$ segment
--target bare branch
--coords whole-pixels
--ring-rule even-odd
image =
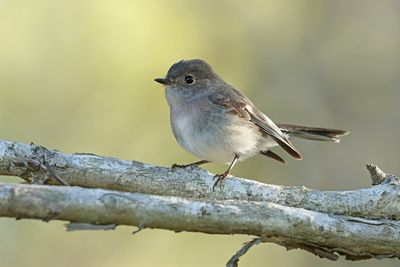
[[[77,223],[128,225],[144,225],[148,228],[159,228],[177,231],[189,231],[216,234],[245,234],[258,236],[262,238],[264,242],[274,242],[290,248],[301,248],[320,256],[330,257],[336,253],[346,255],[354,259],[396,257],[400,257],[400,223],[395,221],[383,220],[378,221],[338,215],[330,215],[298,208],[288,207],[273,203],[232,200],[214,201],[193,200],[176,197],[146,195],[138,193],[121,192],[99,189],[88,189],[77,187],[57,187],[44,185],[6,184],[0,184],[0,216],[20,218],[32,218],[46,220],[65,220]]]
[[[276,203],[292,207],[296,207],[333,214],[345,215],[377,219],[386,218],[400,220],[400,182],[392,176],[381,176],[386,181],[370,188],[342,192],[313,190],[303,187],[280,186],[263,184],[255,181],[232,177],[226,180],[222,189],[212,192],[213,174],[196,167],[172,170],[168,168],[159,167],[135,161],[128,161],[82,153],[69,155],[55,150],[49,150],[34,144],[29,145],[13,142],[0,141],[0,175],[11,175],[18,176],[28,181],[38,181],[52,183],[47,172],[40,168],[36,168],[29,162],[38,162],[50,167],[62,180],[71,185],[86,187],[110,189],[121,191],[139,192],[149,194],[213,200],[227,200],[225,199],[256,201],[264,201]]]
[[[32,144],[28,145],[12,142],[0,141],[0,175],[14,175],[36,184],[68,184],[76,186],[110,189],[129,192],[121,192],[98,189],[87,189],[75,187],[64,187],[0,184],[0,216],[49,220],[57,219],[74,222],[68,226],[68,230],[97,229],[112,229],[118,224],[135,225],[141,229],[147,228],[159,228],[177,231],[190,231],[217,234],[243,234],[254,235],[259,237],[243,247],[227,264],[231,266],[236,266],[240,257],[253,245],[259,242],[273,242],[284,246],[288,249],[301,248],[318,256],[335,261],[339,255],[345,255],[347,259],[355,260],[373,258],[399,257],[400,233],[400,213],[400,182],[395,176],[386,174],[373,164],[367,165],[374,187],[342,192],[313,190],[303,187],[296,187],[269,185],[234,177],[229,178],[224,185],[223,190],[212,191],[213,175],[202,169],[195,167],[174,170],[150,165],[135,161],[128,161],[82,153],[71,155]]]

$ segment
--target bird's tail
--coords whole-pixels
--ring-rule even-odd
[[[277,124],[281,131],[286,134],[290,137],[296,137],[304,139],[322,141],[329,141],[337,143],[340,142],[340,137],[347,135],[349,132],[344,130],[327,128],[311,127],[302,126],[286,124]]]

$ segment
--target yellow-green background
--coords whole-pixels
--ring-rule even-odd
[[[208,61],[225,80],[242,90],[266,113],[275,121],[320,126],[340,127],[352,132],[341,144],[335,144],[301,141],[295,142],[305,159],[300,162],[287,158],[290,164],[285,166],[260,156],[239,164],[232,174],[275,184],[304,185],[312,188],[341,190],[369,186],[370,182],[363,164],[371,162],[378,164],[388,172],[399,174],[400,126],[400,1],[299,1],[295,0],[217,1],[174,0],[170,1],[102,1],[0,0],[0,139],[37,143],[67,152],[88,152],[168,166],[175,162],[186,163],[196,159],[177,145],[170,131],[168,109],[163,90],[152,78],[164,75],[170,65],[181,59],[202,58]],[[146,230],[132,237],[133,227],[121,227],[114,231],[78,232],[66,233],[61,222],[19,221],[3,218],[0,222],[0,266],[94,266],[222,266],[249,236],[218,236],[190,233],[177,233],[161,230]],[[343,260],[333,263],[298,250],[286,252],[284,248],[271,244],[260,244],[239,261],[241,266],[399,266],[399,260],[348,262]],[[221,171],[226,167],[213,163],[206,168],[212,171]],[[16,178],[2,177],[1,181],[20,181]]]

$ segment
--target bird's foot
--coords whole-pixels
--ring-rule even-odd
[[[219,184],[220,189],[222,189],[222,184],[224,180],[228,177],[229,173],[228,171],[221,174],[218,174],[214,175],[213,180],[217,180],[214,183],[212,190],[215,191],[215,187]]]
[[[199,161],[184,165],[181,165],[174,163],[171,167],[172,170],[180,168],[186,168],[192,166],[197,166],[210,162],[206,160],[201,160]]]
[[[174,163],[171,167],[172,170],[180,168],[185,168],[192,165],[193,164],[181,165]]]

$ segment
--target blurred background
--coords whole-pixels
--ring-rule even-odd
[[[170,130],[169,111],[162,86],[152,81],[157,77],[164,76],[170,65],[181,59],[201,58],[207,60],[226,81],[240,89],[253,100],[258,107],[277,122],[341,128],[352,131],[340,144],[294,141],[305,158],[301,162],[293,160],[280,151],[290,163],[286,166],[259,155],[237,165],[232,174],[274,184],[300,185],[323,190],[343,190],[371,186],[364,164],[372,162],[379,165],[384,171],[399,175],[400,125],[398,103],[400,99],[400,1],[347,0],[327,1],[302,0],[214,1],[180,0],[162,1],[102,1],[0,0],[0,139],[32,142],[67,152],[87,152],[167,166],[177,163],[188,163],[196,159],[178,146]],[[18,221],[0,218],[0,266],[97,266],[222,266],[250,236],[218,236],[190,233],[177,233],[161,230],[146,230],[132,237],[133,227],[120,227],[114,232],[65,232],[62,222]],[[398,260],[350,262],[329,262],[299,250],[289,251],[272,244],[260,244],[241,259],[240,266],[398,266]],[[216,173],[225,170],[225,166],[210,164],[207,169]],[[16,177],[1,177],[2,182],[20,182]]]

